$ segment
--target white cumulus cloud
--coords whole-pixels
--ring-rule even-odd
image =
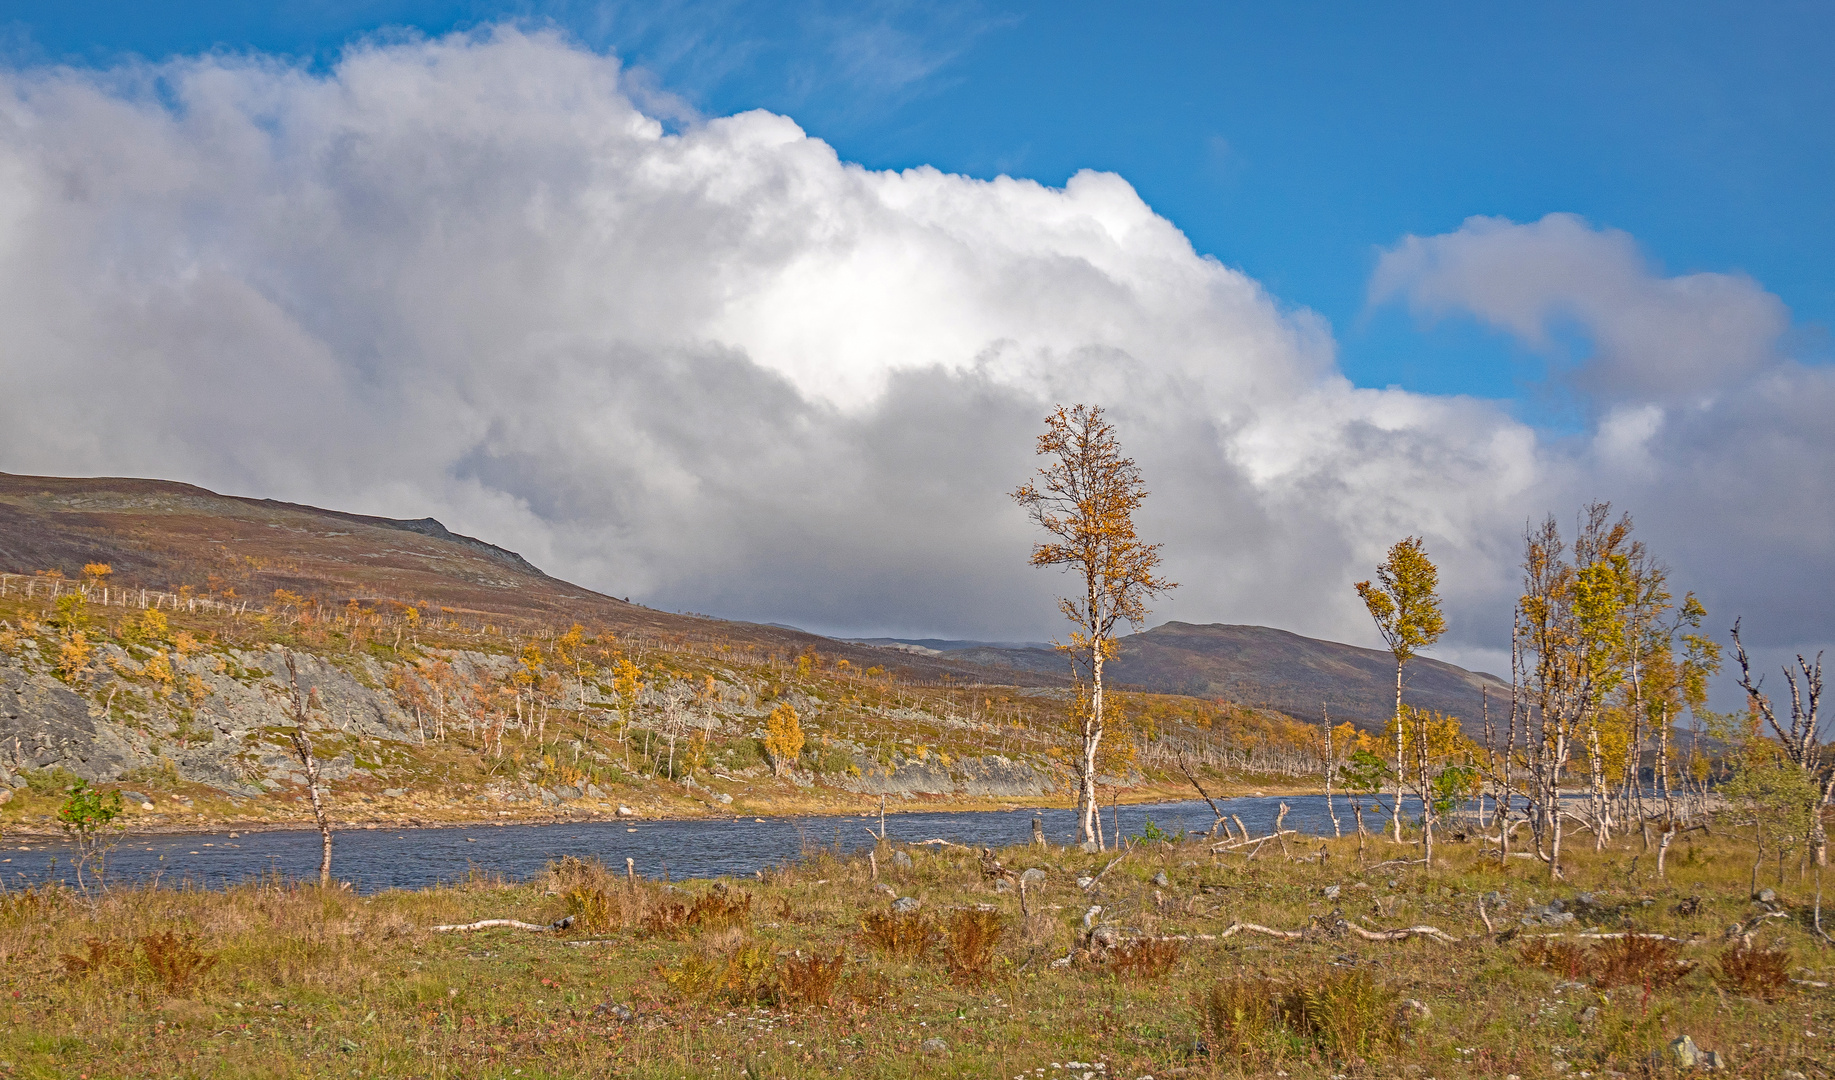
[[[1460,650],[1493,647],[1503,638],[1522,522],[1598,494],[1713,544],[1737,523],[1691,517],[1686,492],[1708,492],[1711,469],[1765,470],[1787,454],[1829,455],[1805,388],[1821,376],[1773,358],[1782,305],[1742,278],[1655,278],[1627,239],[1562,218],[1527,227],[1484,221],[1444,238],[1410,239],[1384,259],[1375,288],[1431,311],[1469,310],[1534,344],[1556,313],[1593,321],[1603,342],[1598,393],[1629,408],[1580,444],[1552,443],[1490,401],[1354,388],[1337,370],[1330,327],[1193,247],[1119,176],[1086,171],[1064,185],[852,166],[786,118],[758,111],[664,128],[616,62],[555,35],[502,27],[438,40],[357,47],[323,74],[262,57],[215,55],[101,71],[37,68],[0,75],[0,469],[150,475],[372,513],[423,516],[518,549],[553,573],[659,605],[832,629],[1032,637],[1053,632],[1052,577],[1024,566],[1031,530],[1005,493],[1027,476],[1039,420],[1054,401],[1105,403],[1155,491],[1142,520],[1182,584],[1161,616],[1270,624],[1363,642],[1371,637],[1351,589],[1395,538],[1420,532],[1442,564]],[[1772,512],[1767,544],[1827,568],[1827,542]],[[1714,516],[1761,498],[1734,483],[1712,490]],[[1666,342],[1689,346],[1676,378],[1653,377]],[[1733,449],[1713,432],[1727,422],[1768,437]],[[1803,423],[1761,422],[1768,401],[1803,414]]]

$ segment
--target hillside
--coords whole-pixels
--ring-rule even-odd
[[[1335,720],[1352,720],[1379,727],[1393,712],[1394,661],[1390,653],[1306,637],[1281,630],[1256,626],[1171,622],[1120,640],[1117,659],[1107,669],[1117,684],[1156,693],[1219,698],[1277,710],[1302,719],[1317,719],[1326,706]],[[1462,718],[1469,733],[1478,734],[1482,721],[1484,690],[1489,689],[1493,717],[1501,723],[1507,716],[1510,685],[1494,677],[1421,656],[1407,666],[1406,701]],[[910,643],[921,647],[921,653],[1044,675],[1064,671],[1065,659],[1047,648],[930,640]]]
[[[279,588],[329,604],[392,602],[427,606],[465,619],[514,626],[546,626],[576,622],[624,636],[645,635],[684,641],[714,641],[792,655],[811,648],[864,665],[896,666],[911,678],[979,682],[990,674],[960,659],[914,653],[888,658],[885,652],[784,627],[714,619],[646,608],[546,575],[515,552],[449,530],[432,518],[405,520],[365,516],[277,501],[224,496],[193,485],[148,479],[36,477],[0,473],[0,573],[31,574],[54,568],[73,581],[87,562],[112,566],[111,585],[266,601]],[[1046,685],[1062,681],[1050,675],[1002,673],[999,681]]]

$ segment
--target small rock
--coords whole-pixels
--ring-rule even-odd
[[[1499,891],[1493,890],[1483,895],[1482,899],[1487,908],[1496,909],[1501,909],[1508,906],[1508,899]]]
[[[1092,929],[1090,941],[1094,945],[1106,949],[1112,949],[1121,943],[1121,934],[1119,928],[1111,924],[1102,924]]]
[[[579,787],[568,785],[563,785],[555,788],[554,793],[559,799],[566,800],[576,800],[582,797],[583,792]]]
[[[904,869],[910,869],[913,865],[913,861],[910,855],[904,850],[894,850],[891,859],[892,863],[897,867]]]
[[[1775,902],[1777,895],[1773,889],[1768,887],[1760,890],[1756,897],[1759,902],[1767,904]]]
[[[629,1022],[635,1019],[635,1012],[630,1006],[620,1003],[613,1006],[610,1011],[612,1016],[621,1022]]]
[[[1077,877],[1076,882],[1077,886],[1081,889],[1087,890],[1093,885],[1095,880],[1092,876],[1085,875]]]
[[[733,798],[730,794],[722,793],[715,793],[714,797],[716,801],[726,804],[732,804]]]
[[[140,808],[145,811],[151,811],[157,809],[154,803],[150,801],[146,801],[141,803],[140,804]]]
[[[1691,1036],[1685,1034],[1667,1044],[1669,1052],[1675,1066],[1690,1070],[1701,1064],[1701,1053]]]
[[[1402,1026],[1425,1023],[1432,1020],[1433,1016],[1431,1008],[1425,1003],[1417,999],[1409,998],[1401,1001],[1398,1008],[1397,1021]]]
[[[1085,841],[1079,845],[1079,850],[1084,853],[1091,854],[1095,853],[1099,850],[1094,841]]]
[[[1600,1009],[1596,1006],[1587,1006],[1578,1016],[1577,1021],[1583,1027],[1591,1027],[1598,1023],[1600,1015]]]
[[[406,795],[406,790],[402,788],[396,787],[394,788],[387,788],[382,791],[382,795],[387,798],[400,798]]]
[[[619,805],[616,810],[617,817],[636,817],[636,811],[625,805]]]
[[[1328,900],[1337,900],[1341,893],[1341,886],[1336,884],[1325,886],[1322,891],[1324,898]]]
[[[1082,923],[1085,930],[1090,930],[1095,924],[1095,920],[1101,913],[1103,909],[1101,905],[1095,905],[1087,909],[1082,918]]]
[[[949,1053],[949,1046],[945,1040],[934,1037],[924,1041],[920,1048],[923,1053],[930,1055],[945,1055]]]
[[[121,792],[123,799],[131,803],[138,804],[146,803],[151,801],[149,797],[143,793],[137,791],[125,790]],[[7,792],[7,795],[0,795],[0,802],[4,802],[6,797],[11,794]]]
[[[1037,867],[1029,868],[1020,874],[1020,881],[1028,886],[1043,882],[1047,876],[1045,871]]]
[[[595,783],[588,783],[585,787],[585,792],[587,796],[596,799],[601,799],[605,797],[605,793]]]
[[[917,911],[921,906],[921,900],[915,897],[906,897],[896,898],[890,907],[895,913],[906,914]]]
[[[1052,969],[1067,969],[1071,964],[1073,954],[1067,954],[1066,956],[1054,959],[1047,965]]]
[[[1152,884],[1162,889],[1170,886],[1170,881],[1169,877],[1163,870],[1154,875],[1152,879]]]
[[[1013,888],[1013,882],[1006,878],[999,878],[995,880],[993,888],[996,893],[1004,893],[1011,892]]]

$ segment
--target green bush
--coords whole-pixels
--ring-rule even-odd
[[[47,768],[23,773],[27,788],[31,793],[39,795],[60,795],[81,784],[82,780],[77,775],[62,767]]]

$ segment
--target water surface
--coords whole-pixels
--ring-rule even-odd
[[[416,889],[465,879],[474,869],[513,881],[529,879],[562,855],[597,859],[618,868],[631,858],[639,875],[671,879],[751,876],[767,866],[789,862],[815,846],[854,852],[873,845],[878,815],[727,819],[649,820],[338,831],[334,836],[334,876],[366,894],[388,889]],[[219,888],[272,874],[291,879],[317,878],[321,838],[315,830],[127,836],[107,859],[109,882],[134,885],[156,879],[163,885]],[[1042,818],[1047,839],[1054,844],[1074,843],[1076,819],[1073,809],[1023,809],[1004,811],[888,813],[885,826],[892,842],[911,843],[937,838],[978,847],[1000,847],[1028,842],[1033,817]],[[74,884],[71,847],[62,841],[0,840],[0,881],[12,890],[56,879]],[[1286,828],[1327,836],[1333,831],[1323,795],[1217,800],[1226,813],[1237,815],[1257,836],[1271,829],[1281,801],[1289,805]],[[1149,820],[1166,833],[1211,830],[1215,816],[1202,800],[1119,807],[1120,832],[1131,837],[1146,833]],[[1378,833],[1388,817],[1365,802],[1366,827]],[[1345,797],[1334,799],[1345,832],[1355,828]],[[1112,841],[1117,810],[1103,808],[1104,830]]]

